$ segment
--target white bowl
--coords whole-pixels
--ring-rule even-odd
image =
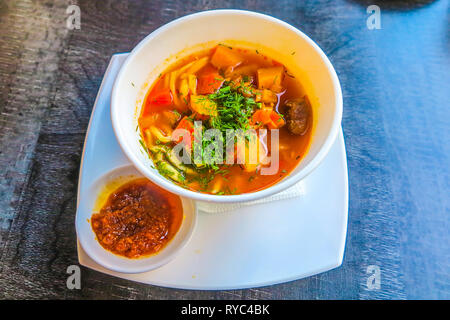
[[[183,210],[183,218],[182,223],[178,231],[175,235],[163,249],[156,254],[149,256],[136,259],[130,259],[116,255],[106,250],[100,245],[92,228],[90,220],[95,208],[98,197],[104,188],[112,183],[124,183],[133,178],[142,178],[143,176],[131,165],[127,165],[116,169],[99,178],[95,183],[82,194],[80,196],[80,202],[77,210],[76,225],[77,236],[85,252],[96,262],[106,268],[117,272],[126,273],[140,273],[155,269],[171,261],[176,255],[188,242],[191,237],[196,223],[197,211],[194,201],[185,198],[181,198]]]
[[[237,10],[212,10],[189,15],[168,23],[150,34],[135,47],[124,63],[117,77],[113,88],[111,100],[111,114],[113,127],[119,143],[124,152],[140,172],[163,188],[182,196],[204,201],[225,202],[251,201],[277,193],[293,185],[311,173],[322,161],[330,149],[339,131],[342,115],[342,95],[339,81],[332,65],[320,48],[306,35],[289,24],[269,16],[253,12]],[[164,178],[152,166],[152,161],[142,152],[136,127],[141,105],[147,91],[161,72],[177,59],[199,50],[211,47],[222,41],[232,45],[236,40],[239,46],[252,48],[281,62],[300,80],[311,102],[313,110],[313,132],[311,145],[307,154],[293,172],[277,184],[260,191],[237,195],[213,195],[187,190]]]

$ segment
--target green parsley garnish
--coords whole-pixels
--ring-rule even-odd
[[[211,127],[220,130],[225,134],[225,129],[232,129],[237,130],[241,129],[245,131],[249,129],[249,120],[254,111],[258,106],[254,99],[245,97],[240,91],[240,89],[248,89],[242,84],[236,86],[233,82],[228,82],[219,90],[216,93],[208,95],[208,98],[216,103],[217,107],[217,116],[211,117]]]

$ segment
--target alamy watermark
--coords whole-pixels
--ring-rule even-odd
[[[77,5],[69,5],[66,10],[66,14],[70,15],[67,18],[66,23],[66,27],[70,30],[72,30],[77,29],[77,30],[81,29],[81,11],[79,6]]]
[[[71,265],[67,267],[66,273],[69,274],[66,281],[66,285],[69,290],[77,289],[81,289],[81,270],[79,266],[77,265]]]
[[[379,290],[381,287],[381,270],[379,266],[377,265],[368,265],[366,271],[366,275],[367,273],[368,277],[366,281],[366,285],[368,290]]]
[[[367,7],[366,12],[371,15],[367,18],[366,24],[368,29],[370,30],[377,29],[381,29],[381,11],[379,6],[375,5],[371,5]]]

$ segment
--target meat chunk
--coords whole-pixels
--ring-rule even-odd
[[[293,134],[298,135],[304,135],[307,131],[310,125],[311,113],[311,108],[310,103],[306,95],[302,98],[300,98],[286,101],[285,106],[285,116],[288,130]]]

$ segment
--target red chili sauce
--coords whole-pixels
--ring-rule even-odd
[[[131,181],[121,186],[112,193],[98,213],[93,214],[91,220],[92,227],[101,246],[112,253],[129,258],[137,258],[157,253],[174,237],[182,222],[183,212],[181,201],[179,197],[163,189],[146,179],[140,178]]]

